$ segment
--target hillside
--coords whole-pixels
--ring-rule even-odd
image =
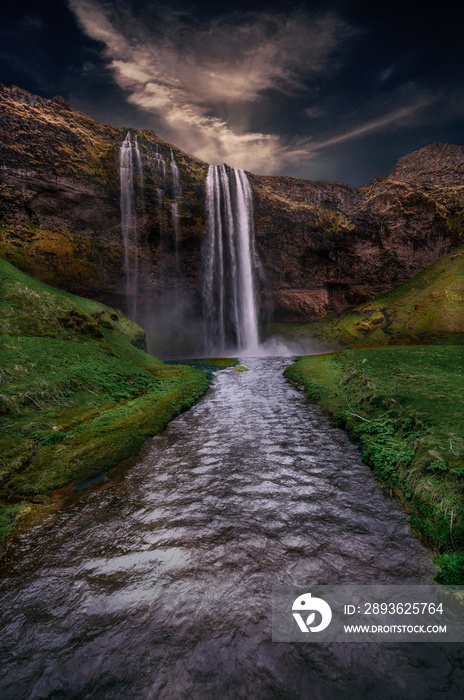
[[[293,339],[304,338],[313,338],[334,347],[347,346],[364,346],[412,344],[432,342],[434,339],[464,332],[464,246],[460,246],[416,276],[386,293],[378,296],[369,303],[360,304],[347,310],[311,324],[271,324],[269,332]]]
[[[48,286],[19,271],[6,261],[0,260],[0,539],[8,534],[19,504],[25,501],[42,501],[53,489],[106,472],[120,461],[136,452],[146,438],[162,430],[172,417],[195,402],[207,389],[208,381],[204,372],[185,366],[170,366],[145,353],[145,332],[117,311],[102,304],[75,296]]]

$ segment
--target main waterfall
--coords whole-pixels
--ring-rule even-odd
[[[137,248],[138,242],[136,212],[136,191],[134,187],[134,164],[138,179],[138,188],[143,192],[141,157],[136,134],[133,143],[129,130],[120,148],[120,194],[121,226],[124,250],[124,263],[126,278],[126,290],[127,312],[135,321],[136,313],[136,301],[138,281],[138,259]]]
[[[245,172],[223,166],[209,166],[206,183],[207,232],[203,252],[203,309],[205,328],[205,353],[217,353],[237,350],[252,354],[258,349],[258,312],[255,282],[257,262],[254,239],[252,192]]]

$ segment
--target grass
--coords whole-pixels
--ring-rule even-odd
[[[55,489],[105,472],[138,450],[146,438],[162,430],[171,418],[194,403],[207,389],[209,382],[206,373],[189,366],[169,366],[146,353],[144,331],[118,312],[104,305],[49,287],[21,272],[4,260],[0,260],[0,539],[4,539],[11,533],[18,510],[24,503],[42,500]]]
[[[441,338],[464,332],[464,246],[460,246],[414,277],[372,301],[351,308],[339,314],[334,314],[314,323],[304,324],[271,323],[267,333],[294,340],[312,338],[329,346],[339,348],[349,346],[413,345],[419,343],[432,343]]]
[[[172,360],[165,361],[168,365],[176,364],[176,363],[202,370],[208,377],[210,381],[213,379],[214,373],[222,369],[233,367],[237,364],[237,358],[206,358],[204,359]]]
[[[285,370],[286,377],[304,385],[310,399],[320,404],[321,408],[331,416],[335,424],[346,429],[362,450],[363,457],[383,486],[390,489],[400,498],[408,513],[411,526],[438,555],[435,560],[442,570],[436,579],[442,583],[464,583],[464,350],[461,344],[445,343],[425,346],[346,349],[342,352],[302,358]]]

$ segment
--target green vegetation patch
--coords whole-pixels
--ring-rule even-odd
[[[50,226],[45,229],[30,222],[19,222],[4,220],[0,223],[0,255],[17,267],[45,283],[58,287],[63,286],[78,294],[87,293],[90,285],[94,293],[114,288],[123,268],[123,251],[121,246],[111,245],[107,242],[99,239],[92,239],[82,235],[76,235],[63,226]]]
[[[26,500],[40,500],[41,496],[74,481],[89,478],[109,469],[137,451],[146,438],[162,430],[171,418],[194,403],[206,390],[209,384],[206,374],[189,366],[169,366],[144,352],[144,331],[118,312],[98,303],[56,290],[29,277],[4,261],[0,261],[0,493],[0,537],[6,537],[11,531],[17,503]]]
[[[339,314],[333,314],[317,322],[306,324],[271,324],[267,332],[291,339],[311,338],[336,347],[367,345],[372,346],[432,343],[443,337],[455,336],[464,333],[464,246],[460,246],[408,281],[377,297],[373,301],[359,305]]]
[[[232,367],[237,364],[237,358],[207,358],[205,359],[199,359],[177,360],[166,361],[166,364],[172,365],[176,363],[202,370],[208,377],[210,381],[213,379],[214,373],[220,370]]]
[[[441,555],[435,560],[442,567],[441,582],[464,582],[464,348],[460,345],[431,345],[427,346],[395,347],[345,350],[337,353],[302,358],[285,370],[286,377],[304,385],[309,397],[331,415],[335,424],[348,430],[352,438],[360,444],[364,460],[369,464],[382,484],[396,493],[406,507],[412,528]]]

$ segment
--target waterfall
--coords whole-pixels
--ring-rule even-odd
[[[179,201],[182,195],[180,180],[179,171],[172,149],[170,151],[171,160],[170,158],[171,173],[173,186],[173,193],[175,201],[171,204],[171,213],[174,235],[175,254],[176,266],[179,269],[179,255],[180,235],[179,212]]]
[[[126,298],[129,314],[134,320],[136,316],[136,301],[138,282],[138,256],[137,247],[138,243],[136,213],[137,199],[134,184],[134,170],[137,176],[138,184],[137,191],[143,191],[143,178],[141,158],[136,134],[133,142],[129,130],[120,148],[120,194],[121,226],[124,250],[124,263],[126,278]]]
[[[172,149],[170,149],[170,154],[171,158],[170,162],[173,182],[174,196],[180,196],[180,180],[178,167],[173,153]]]
[[[182,190],[179,169],[172,149],[170,149],[170,158],[169,162],[170,170],[170,180],[167,176],[167,163],[158,143],[155,147],[154,159],[158,173],[158,183],[161,179],[161,186],[156,189],[157,197],[157,204],[159,215],[160,242],[163,242],[163,249],[166,244],[165,237],[165,225],[163,217],[163,211],[165,207],[165,197],[172,199],[170,207],[173,236],[172,239],[172,248],[174,252],[174,259],[175,275],[178,282],[180,274],[180,243],[181,237],[179,208],[182,195]]]
[[[255,274],[257,263],[254,240],[252,192],[245,172],[223,166],[209,166],[206,185],[207,232],[203,250],[203,304],[205,328],[205,352],[212,353],[237,350],[252,353],[258,349],[258,313],[255,283]]]
[[[135,133],[133,147],[135,158],[136,168],[138,181],[138,185],[143,195],[143,175],[141,158],[140,151],[138,145],[138,139]]]
[[[165,179],[166,173],[166,164],[163,158],[162,154],[160,150],[159,144],[156,144],[155,149],[155,154],[154,154],[157,165],[158,170],[161,170],[163,174],[163,180]]]
[[[166,170],[166,165],[164,160],[158,142],[155,147],[155,151],[154,155],[157,171],[162,173],[162,187],[158,187],[156,190],[157,196],[157,202],[158,214],[160,237],[160,242],[164,242],[164,220],[163,216],[164,202],[164,193]]]

